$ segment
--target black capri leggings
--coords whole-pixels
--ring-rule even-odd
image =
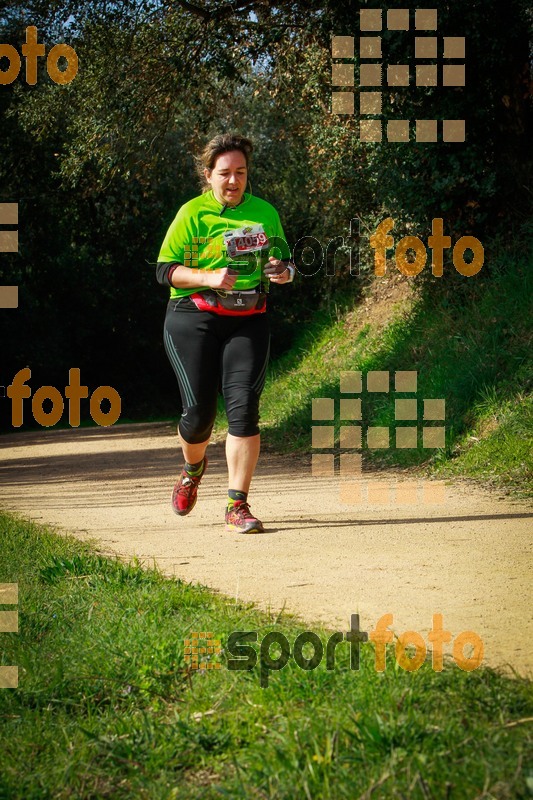
[[[167,355],[176,375],[182,400],[183,411],[179,426],[179,432],[185,441],[192,444],[206,441],[211,433],[217,410],[217,394],[221,389],[225,402],[229,433],[239,437],[253,436],[259,433],[259,399],[264,386],[269,355],[270,331],[266,313],[244,316],[222,316],[198,310],[190,299],[172,300],[168,303],[164,327],[164,344]]]

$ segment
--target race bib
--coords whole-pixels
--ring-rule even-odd
[[[268,247],[269,241],[262,225],[259,224],[251,226],[247,226],[237,229],[229,230],[224,233],[224,241],[227,254],[232,260],[239,256],[258,251]]]

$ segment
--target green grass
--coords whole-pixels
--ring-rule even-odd
[[[452,459],[442,461],[437,470],[443,475],[448,476],[465,474],[482,480],[486,484],[509,489],[514,495],[528,497],[533,494],[533,476],[532,463],[533,441],[533,396],[519,393],[510,400],[502,401],[493,388],[486,391],[473,408],[474,425],[472,429],[462,436],[455,447]]]
[[[526,768],[531,754],[532,683],[484,668],[465,673],[449,662],[439,674],[426,663],[416,673],[402,670],[388,651],[386,672],[376,673],[371,645],[362,645],[360,670],[350,670],[346,644],[338,645],[335,669],[327,672],[324,662],[314,671],[303,671],[291,659],[284,669],[271,673],[267,689],[260,686],[259,666],[248,672],[227,669],[227,651],[216,657],[222,668],[208,671],[191,670],[184,660],[184,639],[194,630],[213,631],[225,649],[231,631],[258,631],[258,643],[270,631],[282,632],[290,643],[306,627],[285,615],[262,615],[253,608],[130,563],[104,558],[85,544],[7,515],[0,515],[0,581],[19,583],[20,633],[1,633],[1,663],[19,665],[19,688],[0,690],[1,752],[0,797],[42,800],[49,798],[233,798],[342,799],[365,797],[431,800],[473,798],[527,798],[533,794],[533,773]],[[328,632],[316,629],[325,643]]]
[[[420,433],[417,449],[364,450],[364,459],[377,465],[422,466],[444,475],[469,476],[525,496],[533,493],[532,357],[533,339],[530,321],[533,315],[533,291],[528,257],[500,250],[491,259],[491,273],[470,279],[449,273],[446,284],[426,283],[409,311],[392,309],[389,324],[380,332],[369,325],[357,327],[357,305],[353,314],[318,312],[311,322],[302,327],[291,350],[272,365],[262,399],[262,428],[266,445],[283,453],[307,453],[311,452],[312,398],[320,397],[340,398],[339,378],[341,371],[410,370],[418,371],[418,421],[399,425],[423,425],[423,398],[444,398],[446,402],[446,447],[440,450],[423,449]],[[363,393],[363,425],[390,426],[394,446],[394,393],[384,395]],[[225,428],[223,410],[219,413],[217,431]],[[337,402],[335,422],[338,446],[339,415]]]

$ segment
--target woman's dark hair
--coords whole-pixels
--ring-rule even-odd
[[[197,172],[204,192],[209,190],[211,187],[206,181],[203,173],[204,169],[213,170],[217,159],[221,154],[237,150],[243,153],[245,157],[247,168],[249,169],[253,147],[251,140],[238,134],[220,134],[211,139],[205,147],[201,154],[195,158]]]

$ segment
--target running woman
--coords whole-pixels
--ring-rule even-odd
[[[252,145],[250,140],[239,135],[223,134],[212,139],[195,162],[203,185],[203,193],[183,205],[168,229],[159,254],[157,268],[158,282],[171,288],[164,326],[164,343],[166,352],[177,379],[183,406],[178,433],[185,463],[172,495],[172,508],[180,517],[189,514],[196,503],[198,487],[208,465],[206,453],[216,414],[219,387],[223,394],[228,422],[226,449],[229,482],[225,519],[226,530],[247,533],[264,532],[263,523],[252,514],[248,501],[248,492],[260,452],[259,401],[266,377],[270,338],[266,296],[261,283],[285,284],[293,280],[295,271],[277,211],[271,204],[246,192]],[[270,255],[274,246],[281,258]]]

